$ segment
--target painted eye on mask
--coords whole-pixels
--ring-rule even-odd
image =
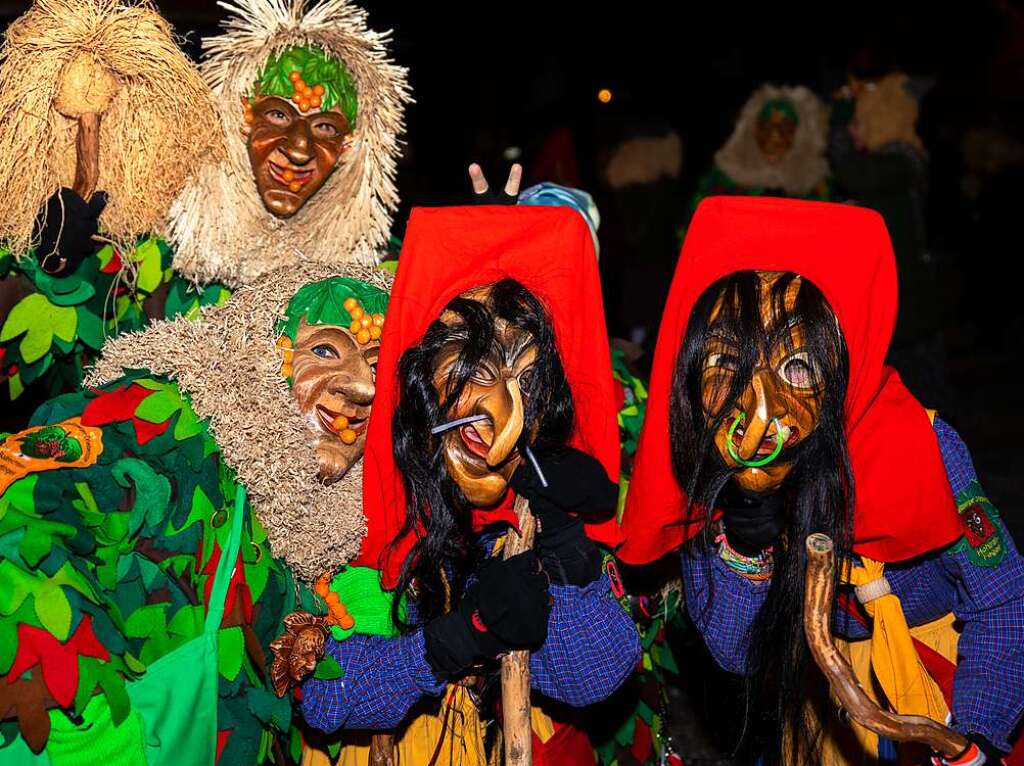
[[[265,112],[264,116],[267,121],[278,126],[286,124],[289,122],[288,116],[284,111],[276,109],[272,109]]]
[[[484,365],[480,365],[472,374],[471,379],[474,383],[487,386],[492,385],[497,381],[497,375],[494,370]]]
[[[814,367],[809,355],[805,350],[790,355],[781,362],[777,369],[779,375],[793,387],[801,389],[814,389],[817,384],[817,377],[814,371]]]
[[[312,353],[322,358],[331,359],[335,359],[339,358],[335,349],[329,345],[325,344],[320,344],[311,349]]]
[[[313,124],[313,130],[318,137],[327,138],[336,138],[339,134],[339,130],[331,121],[318,121]]]
[[[524,392],[530,392],[535,384],[537,375],[535,369],[531,367],[520,374],[518,378],[520,389]]]
[[[739,358],[735,355],[724,353],[713,353],[708,355],[707,360],[705,364],[705,368],[719,368],[734,371],[739,370]]]

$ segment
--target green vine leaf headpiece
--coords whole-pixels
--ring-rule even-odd
[[[291,299],[285,312],[286,317],[276,324],[276,334],[286,336],[295,344],[298,329],[303,319],[308,324],[321,324],[348,327],[352,321],[352,316],[343,303],[353,297],[367,314],[384,314],[387,307],[388,295],[385,291],[360,280],[344,277],[334,277],[307,284],[300,288]]]
[[[321,99],[321,109],[326,112],[337,106],[347,119],[350,128],[354,130],[358,108],[357,94],[353,78],[343,62],[329,56],[317,45],[289,47],[268,60],[254,88],[252,96],[274,96],[291,99],[296,89],[290,78],[291,72],[298,72],[309,86],[321,85],[325,89]]]

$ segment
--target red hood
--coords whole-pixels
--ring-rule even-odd
[[[793,271],[812,281],[823,293],[837,315],[849,351],[850,377],[845,407],[847,440],[855,483],[854,551],[884,562],[902,561],[952,543],[962,531],[932,425],[924,408],[904,386],[895,370],[884,365],[897,313],[896,261],[882,217],[870,210],[844,205],[766,198],[714,197],[706,199],[696,211],[681,253],[661,325],[649,388],[650,396],[623,519],[624,544],[619,553],[628,563],[642,563],[659,558],[699,532],[702,522],[684,528],[685,498],[671,468],[669,433],[669,396],[677,355],[692,308],[703,291],[721,277],[742,270]]]
[[[369,426],[364,461],[364,507],[369,529],[357,564],[380,567],[385,587],[393,587],[413,540],[407,537],[395,548],[388,548],[405,520],[405,490],[394,460],[391,433],[393,412],[400,396],[396,370],[401,353],[418,342],[449,301],[466,290],[508,278],[517,279],[543,303],[553,321],[558,349],[574,398],[576,425],[570,444],[598,458],[614,482],[618,476],[619,449],[612,376],[596,258],[589,228],[574,210],[552,207],[476,207],[416,208],[411,215],[389,304],[377,371],[375,400]],[[588,527],[590,536],[609,545],[617,544],[617,526],[613,520]]]

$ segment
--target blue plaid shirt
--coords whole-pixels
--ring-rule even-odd
[[[636,666],[640,656],[639,638],[633,621],[612,596],[608,576],[604,576],[584,587],[550,585],[554,604],[549,618],[547,641],[530,656],[531,686],[535,691],[557,701],[580,708],[604,699],[623,683]],[[423,631],[419,630],[399,638],[353,635],[341,643],[328,638],[326,651],[340,663],[345,675],[337,680],[308,679],[302,686],[302,713],[307,723],[328,733],[341,728],[374,730],[395,728],[422,696],[440,696],[447,685],[435,678],[425,658]]]
[[[1002,522],[994,515],[990,520],[1002,537],[1008,551],[996,566],[976,566],[958,546],[902,564],[886,565],[886,576],[893,592],[899,597],[909,625],[922,625],[952,612],[963,625],[958,648],[959,659],[954,678],[953,705],[954,726],[959,732],[985,735],[997,748],[1010,751],[1009,737],[1024,712],[1024,562]],[[683,580],[688,611],[702,634],[712,654],[725,671],[746,673],[749,630],[767,594],[768,582],[750,582],[727,567],[714,551],[697,546],[690,546],[682,555]],[[935,429],[953,494],[958,496],[978,481],[970,455],[959,435],[947,424],[936,418]],[[868,638],[868,628],[843,612],[836,619],[836,630],[849,639]]]

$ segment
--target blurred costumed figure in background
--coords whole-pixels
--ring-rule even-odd
[[[700,181],[691,205],[691,215],[703,197],[715,195],[775,196],[827,200],[831,196],[828,162],[825,155],[827,138],[827,107],[812,91],[803,86],[781,86],[764,84],[753,93],[741,110],[732,134],[715,156],[712,168]]]

